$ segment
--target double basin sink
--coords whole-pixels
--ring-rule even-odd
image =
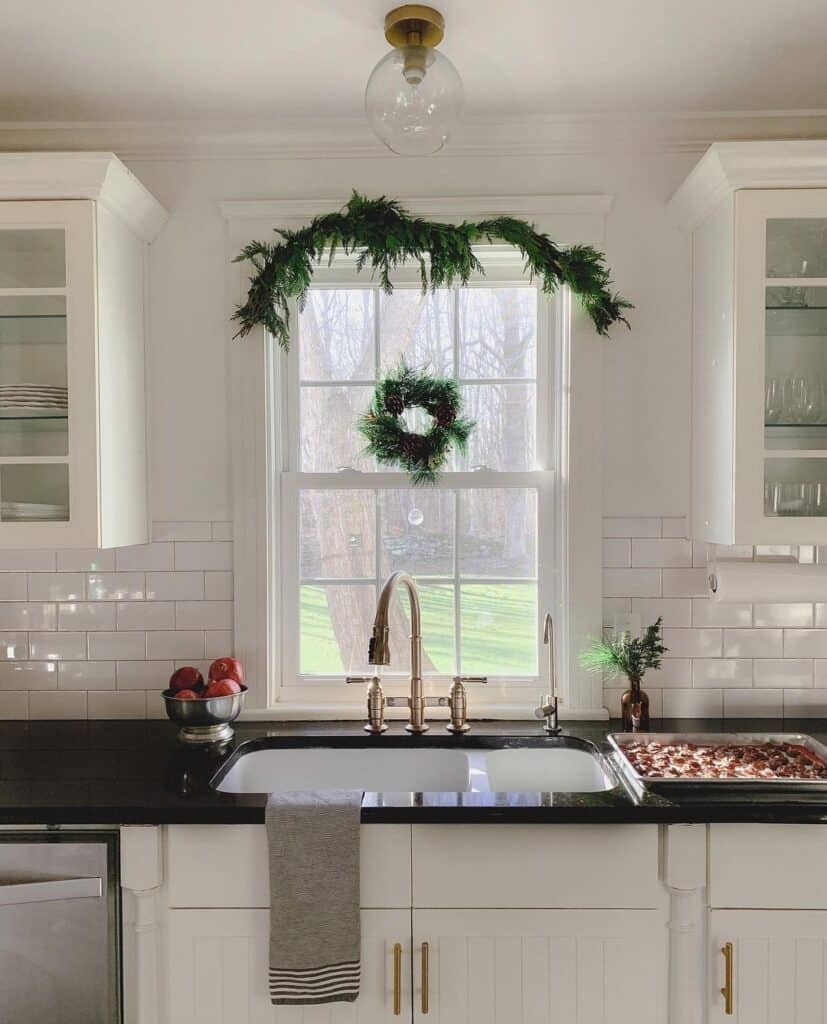
[[[596,746],[586,740],[564,737],[539,746],[494,749],[454,749],[438,747],[401,748],[397,747],[263,747],[237,751],[214,781],[216,790],[231,793],[269,793],[296,790],[349,790],[390,793],[519,792],[598,793],[614,789],[619,783],[612,767]]]

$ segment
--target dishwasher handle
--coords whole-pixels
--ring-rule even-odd
[[[87,898],[101,898],[103,890],[102,878],[93,876],[20,883],[0,884],[0,907],[13,905]]]

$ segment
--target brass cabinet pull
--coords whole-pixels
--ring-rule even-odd
[[[397,1016],[401,1015],[401,989],[402,967],[402,945],[398,942],[393,945],[393,1014]]]
[[[429,943],[424,941],[421,945],[421,1013],[426,1016],[429,1012]]]
[[[724,985],[720,991],[724,998],[724,1011],[726,1015],[733,1015],[733,943],[727,942],[721,948],[721,952],[724,958],[725,972]]]

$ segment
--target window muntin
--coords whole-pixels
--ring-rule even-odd
[[[284,605],[299,634],[290,665],[285,663],[286,680],[330,682],[366,668],[366,649],[378,588],[391,570],[405,568],[417,578],[421,589],[426,677],[481,673],[512,682],[534,682],[538,674],[538,597],[541,555],[548,568],[552,543],[541,544],[539,521],[550,513],[549,473],[537,469],[538,415],[549,416],[549,386],[538,396],[539,348],[546,342],[538,328],[538,292],[522,283],[439,290],[423,297],[418,288],[397,287],[391,297],[364,285],[314,287],[298,320],[298,372],[292,386],[294,407],[288,465],[296,468],[283,512],[295,522],[295,571],[290,571],[290,533],[287,537]],[[403,473],[387,473],[362,454],[362,443],[352,424],[368,405],[376,378],[400,360],[448,376],[458,367],[467,413],[479,423],[466,456],[455,458],[436,487],[413,489]],[[409,667],[407,598],[402,592],[392,628],[392,661],[385,674],[405,673]]]

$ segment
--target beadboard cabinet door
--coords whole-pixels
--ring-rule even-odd
[[[827,1024],[827,971],[827,911],[786,911],[735,910],[710,912],[709,979],[709,1024]],[[723,951],[727,943],[732,943],[731,1012],[727,1012],[726,998],[723,991],[727,986],[726,958]]]
[[[662,1024],[666,1019],[667,934],[664,920],[658,911],[538,910],[413,910],[413,934],[414,1020],[420,1024],[455,1024],[467,1021],[476,1024]]]
[[[410,986],[410,912],[400,910],[362,910],[362,973],[360,997],[354,1002],[301,1007],[274,1007],[270,1002],[268,988],[269,910],[240,910],[174,910],[169,913],[168,950],[169,1020],[175,1024],[385,1024],[411,1017]],[[394,944],[401,944],[399,1014],[394,1014]]]

